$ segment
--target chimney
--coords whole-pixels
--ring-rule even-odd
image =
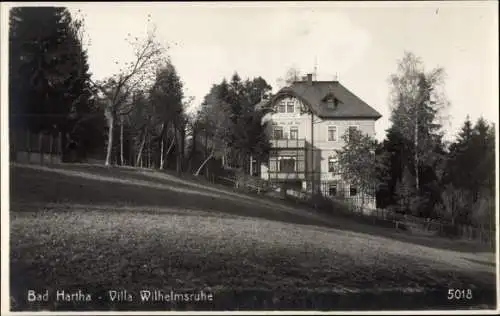
[[[313,74],[309,73],[307,75],[307,81],[309,85],[312,85],[313,79]]]

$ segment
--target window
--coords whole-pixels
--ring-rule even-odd
[[[337,163],[335,158],[332,156],[330,156],[328,160],[328,172],[335,172],[336,163]]]
[[[334,109],[335,107],[335,103],[333,99],[331,98],[330,97],[327,101],[327,108],[330,109]]]
[[[337,185],[336,183],[333,183],[329,184],[328,192],[329,196],[336,196],[337,194]]]
[[[356,196],[357,194],[357,187],[355,186],[350,186],[350,196]]]
[[[282,172],[295,172],[295,159],[291,157],[280,157],[279,166],[279,171]]]
[[[337,141],[337,130],[336,126],[329,126],[328,129],[328,141]]]
[[[298,128],[296,127],[291,127],[290,130],[290,139],[294,140],[298,139]]]
[[[274,129],[274,139],[283,139],[283,127],[279,126],[275,126]]]
[[[293,101],[289,101],[286,103],[287,113],[293,113],[294,111],[294,103]]]
[[[351,139],[351,135],[353,135],[353,133],[357,130],[357,126],[349,126],[348,129],[348,138],[347,138],[348,140]]]
[[[285,101],[281,101],[278,105],[278,112],[280,113],[284,113],[285,111]]]

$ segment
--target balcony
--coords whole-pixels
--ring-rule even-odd
[[[304,172],[292,172],[272,171],[268,171],[268,180],[306,180],[306,177]]]
[[[270,142],[272,148],[304,148],[306,147],[306,143],[305,139],[293,139],[283,138],[281,139],[271,139]]]

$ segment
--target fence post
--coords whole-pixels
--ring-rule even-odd
[[[58,154],[61,160],[62,163],[63,156],[62,141],[62,134],[60,131],[58,134],[58,140],[57,138],[58,144]]]
[[[26,145],[27,159],[28,161],[26,162],[30,163],[31,161],[31,145],[30,143],[31,139],[31,135],[29,129],[28,131],[27,129],[26,134],[27,139],[26,137],[27,142]]]
[[[42,134],[40,131],[38,140],[39,144],[39,155],[40,163],[42,166],[43,162],[43,157],[44,159],[43,152],[43,132]]]
[[[50,148],[49,152],[50,164],[54,163],[53,162],[53,135],[54,134],[50,133],[50,139],[49,137],[50,143]]]
[[[494,242],[495,236],[494,231],[492,231],[491,229],[489,230],[488,231],[489,245],[491,246],[495,245],[493,244]]]
[[[9,132],[9,147],[10,145],[9,152],[9,162],[14,162],[18,160],[16,158],[17,154],[17,141],[18,135],[11,130]]]

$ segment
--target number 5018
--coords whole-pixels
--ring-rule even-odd
[[[448,290],[448,294],[447,296],[448,300],[459,300],[468,299],[468,300],[472,299],[472,290],[470,289],[450,289]]]

